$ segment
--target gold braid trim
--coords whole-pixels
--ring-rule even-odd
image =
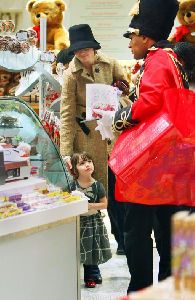
[[[177,75],[178,75],[178,79],[180,87],[181,88],[183,88],[184,85],[183,82],[184,81],[188,84],[189,81],[186,72],[183,71],[183,67],[180,61],[175,57],[174,56],[173,54],[174,52],[172,48],[163,48],[163,50],[165,50],[171,59],[176,69]],[[149,48],[150,51],[155,51],[160,48],[156,48],[155,46],[151,46],[153,47]],[[180,67],[182,68],[179,68]]]
[[[135,84],[136,91],[137,99],[139,98],[139,93],[141,80],[144,73],[144,69],[138,76]]]
[[[131,107],[129,107],[128,111],[126,110],[122,111],[120,115],[120,119],[119,119],[115,121],[115,117],[113,120],[112,126],[112,130],[116,132],[119,132],[124,129],[130,127],[134,125],[128,120],[131,120]],[[118,115],[117,118],[119,117]]]
[[[184,80],[188,80],[187,77],[187,75],[180,71],[179,66],[179,65],[182,66],[182,65],[171,53],[167,52],[173,63],[176,69],[177,75],[178,75],[179,87],[182,88],[183,88],[183,85],[182,76]]]

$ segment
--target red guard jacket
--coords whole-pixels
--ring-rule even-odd
[[[113,126],[114,131],[120,131],[134,124],[134,122],[138,123],[150,117],[161,109],[163,104],[163,99],[162,95],[165,90],[171,88],[183,88],[183,81],[185,74],[181,73],[180,64],[175,53],[170,49],[164,49],[152,47],[150,48],[144,63],[144,70],[141,75],[139,81],[137,88],[137,99],[130,108],[124,108],[116,112],[114,119]]]
[[[141,121],[149,117],[160,110],[163,104],[162,101],[162,95],[164,90],[167,89],[177,87],[177,83],[180,83],[180,87],[183,87],[181,76],[181,74],[176,67],[173,62],[168,53],[171,53],[172,56],[176,58],[176,56],[173,51],[169,52],[159,48],[150,51],[145,61],[145,66],[143,74],[141,78],[139,90],[139,96],[137,101],[133,103],[132,110],[132,119],[139,121]]]

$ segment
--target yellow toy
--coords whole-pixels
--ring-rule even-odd
[[[31,19],[34,26],[33,29],[37,32],[38,40],[38,45],[39,47],[40,31],[40,18],[47,18],[47,41],[46,39],[47,46],[47,50],[61,50],[65,48],[69,47],[69,41],[68,34],[67,30],[63,27],[62,23],[63,19],[63,13],[67,8],[66,3],[62,0],[30,0],[27,4],[26,9],[31,15]]]
[[[176,27],[176,31],[174,35],[168,39],[174,43],[178,42],[183,41],[191,42],[189,43],[195,44],[195,0],[180,0],[179,3],[179,9],[177,15],[178,20],[181,25],[178,27]]]

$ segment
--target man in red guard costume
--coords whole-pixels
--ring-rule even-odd
[[[137,98],[131,107],[123,108],[116,112],[114,116],[106,112],[102,112],[102,122],[108,127],[113,121],[113,127],[115,131],[123,131],[127,128],[136,126],[161,111],[163,104],[163,92],[168,89],[173,88],[188,88],[188,80],[181,63],[179,61],[176,54],[171,48],[167,39],[172,29],[178,8],[178,1],[174,0],[139,0],[131,11],[132,17],[128,30],[124,35],[125,38],[129,38],[129,46],[136,60],[144,59],[145,62],[140,72],[140,76],[137,85]],[[176,210],[178,206],[170,205],[149,205],[140,203],[134,199],[127,199],[125,225],[125,250],[129,269],[131,276],[128,292],[135,291],[147,287],[153,283],[153,242],[151,236],[155,218],[158,229],[157,247],[160,257],[158,280],[162,280],[171,275],[171,241],[170,230],[171,216]],[[118,193],[119,197],[122,188],[121,185]]]

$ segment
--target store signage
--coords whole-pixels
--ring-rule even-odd
[[[131,17],[129,16],[129,12],[131,8],[136,1],[134,0],[125,1],[123,0],[87,0],[83,1],[77,0],[70,0],[69,6],[70,18],[70,25],[80,24],[84,23],[88,23],[91,27],[93,31],[95,37],[97,41],[101,44],[103,52],[108,55],[118,59],[123,60],[132,58],[131,52],[128,48],[128,40],[123,37],[124,32],[128,29]]]

